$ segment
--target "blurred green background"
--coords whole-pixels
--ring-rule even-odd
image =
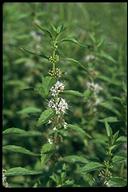
[[[66,43],[60,46],[59,50],[60,52],[60,62],[58,67],[65,71],[66,73],[63,79],[66,85],[66,89],[76,90],[82,92],[87,90],[86,84],[89,80],[85,72],[80,66],[75,63],[65,61],[61,58],[70,57],[79,61],[92,72],[93,79],[102,86],[103,89],[100,96],[105,104],[98,105],[94,111],[87,108],[87,104],[90,99],[87,101],[78,97],[70,96],[65,97],[70,106],[68,113],[65,118],[68,123],[78,123],[85,130],[95,138],[94,140],[84,139],[72,133],[71,137],[67,138],[63,145],[60,153],[65,154],[83,154],[93,160],[103,160],[105,152],[101,144],[106,134],[104,125],[97,120],[111,116],[116,116],[120,121],[112,124],[113,132],[120,131],[121,136],[126,136],[126,69],[127,57],[126,59],[127,39],[126,35],[127,29],[127,7],[126,3],[4,3],[3,8],[3,129],[11,127],[21,128],[25,130],[35,130],[35,125],[38,118],[39,114],[29,116],[18,112],[24,108],[30,106],[34,106],[40,108],[43,112],[48,104],[39,96],[31,92],[22,90],[28,87],[33,87],[41,81],[41,77],[47,75],[48,71],[51,67],[49,62],[42,58],[24,53],[19,49],[23,47],[36,52],[41,51],[47,55],[51,55],[51,47],[47,37],[33,26],[34,21],[38,21],[43,27],[50,28],[51,23],[56,26],[63,24],[68,27],[66,35],[72,35],[80,42],[84,44],[90,44],[92,48],[84,48],[71,43]],[[39,152],[41,146],[46,142],[47,134],[47,126],[38,130],[42,132],[42,137],[24,138],[20,139],[16,137],[7,137],[3,138],[3,145],[10,144],[23,146],[35,152]],[[17,166],[27,166],[33,168],[38,167],[38,161],[34,158],[29,158],[23,155],[8,153],[4,153],[3,158],[3,166],[6,168]],[[99,57],[95,62],[89,63],[86,62],[86,56],[91,54]],[[9,178],[13,184],[20,183],[26,179],[25,178]],[[125,164],[124,171],[120,173],[118,166],[115,169],[115,174],[126,177]],[[126,152],[126,145],[123,145],[120,149],[119,153]],[[28,186],[31,181],[28,177],[24,186]],[[102,45],[96,49],[96,45],[101,42]]]

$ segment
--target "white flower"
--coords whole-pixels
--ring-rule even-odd
[[[51,124],[53,122],[50,120],[49,119],[48,124]]]
[[[66,109],[68,109],[68,105],[66,101],[62,98],[58,98],[56,99],[51,99],[48,104],[48,108],[49,107],[53,109],[55,109],[57,115],[58,114],[65,113]]]
[[[103,100],[100,96],[100,98],[98,97],[97,96],[94,104],[96,106],[100,104]]]
[[[58,129],[55,127],[52,129],[55,131]]]
[[[87,55],[85,58],[85,61],[88,62],[94,60],[96,57],[94,55],[90,54],[91,55]]]
[[[68,128],[67,127],[67,123],[65,121],[63,127],[64,125],[64,129]]]
[[[93,82],[87,82],[87,87],[92,90],[95,92],[93,93],[97,93],[95,94],[100,93],[98,92],[102,90],[102,87],[98,84],[96,82],[96,84]]]
[[[55,107],[54,99],[51,99],[48,104],[48,107],[52,108],[56,108]]]
[[[51,95],[54,96],[58,95],[59,93],[64,91],[64,84],[62,82],[58,81],[57,81],[55,85],[51,87],[50,92],[51,90]]]
[[[53,144],[53,142],[49,137],[48,139],[48,143]]]

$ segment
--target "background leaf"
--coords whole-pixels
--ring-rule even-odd
[[[40,155],[36,154],[25,148],[20,146],[10,145],[5,145],[7,146],[3,146],[3,150],[6,151],[14,152],[17,153],[21,153],[32,156],[38,156]]]
[[[15,168],[11,168],[7,170],[5,174],[8,178],[10,176],[14,176],[29,175],[35,175],[42,174],[42,171],[31,170],[21,167],[13,167]]]
[[[38,136],[42,136],[42,133],[38,131],[27,131],[17,128],[9,128],[3,131],[4,136],[5,135],[8,135],[13,134],[11,135],[22,136],[20,137],[24,136],[27,137]]]

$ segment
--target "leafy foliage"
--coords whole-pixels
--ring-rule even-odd
[[[125,187],[127,178],[126,148],[127,136],[126,130],[127,122],[126,114],[127,108],[126,65],[126,27],[127,7],[125,3],[109,3],[105,4],[101,3],[79,3],[75,4],[69,3],[56,3],[55,5],[48,3],[22,3],[22,5],[15,3],[5,3],[3,7],[3,80],[3,128],[2,132],[3,136],[3,174],[3,185],[11,188],[16,187],[98,187]]]

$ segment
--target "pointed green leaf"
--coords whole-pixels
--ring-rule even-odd
[[[63,157],[63,161],[70,163],[81,163],[85,164],[88,163],[88,160],[85,158],[81,156],[75,155],[71,155]]]
[[[55,150],[55,145],[53,144],[47,143],[43,145],[41,150],[41,154],[46,154],[51,152]]]
[[[91,139],[91,136],[87,133],[80,127],[77,125],[69,124],[68,123],[67,128],[71,129],[75,131],[83,137],[86,136]]]
[[[4,135],[9,134],[25,134],[27,132],[23,130],[18,128],[9,128],[3,131],[3,133]]]
[[[122,156],[119,156],[117,155],[112,158],[112,162],[115,163],[120,162],[126,160],[126,157]]]
[[[118,143],[122,143],[127,142],[127,138],[125,136],[121,136],[115,141]]]
[[[108,110],[113,112],[114,113],[118,116],[120,116],[120,112],[116,110],[113,106],[113,103],[107,102],[102,102],[98,104],[100,105],[100,106]]]
[[[116,63],[115,59],[111,58],[113,57],[109,55],[103,51],[101,51],[100,56],[104,58],[109,60],[110,61],[114,63]]]
[[[20,50],[33,55],[42,57],[46,59],[48,59],[50,58],[43,53],[37,54],[39,53],[34,53],[34,52],[29,50],[25,48],[20,48]]]
[[[8,169],[5,173],[5,176],[14,176],[29,175],[34,175],[43,174],[43,172],[41,171],[31,170],[21,167],[16,167]]]
[[[113,177],[107,182],[107,186],[110,187],[126,187],[127,186],[127,182],[126,179],[125,179],[121,177]]]
[[[38,131],[27,131],[17,128],[9,128],[3,131],[4,136],[5,135],[8,135],[13,134],[14,135],[15,134],[17,136],[22,136],[20,137],[27,136],[25,137],[38,136],[42,136],[42,133]]]
[[[87,48],[88,46],[78,42],[77,40],[71,37],[67,38],[65,38],[60,41],[61,42],[67,42],[68,41],[76,44],[82,47]]]
[[[49,36],[52,40],[52,34],[49,30],[44,27],[39,25],[40,24],[34,23],[35,27],[39,28],[39,29],[49,35]]]
[[[88,72],[85,66],[83,65],[78,61],[74,59],[70,58],[66,58],[66,60],[71,61],[78,64],[88,73]]]
[[[90,162],[88,163],[83,167],[82,166],[81,171],[82,173],[89,172],[93,171],[98,170],[104,166],[100,163],[96,162]]]
[[[107,121],[103,122],[105,123],[105,126],[108,137],[111,137],[112,135],[112,130],[110,126]]]
[[[79,97],[83,97],[83,94],[78,91],[72,90],[65,90],[63,93],[70,95],[78,96]]]
[[[85,90],[83,94],[84,96],[84,101],[87,101],[90,96],[91,96],[92,92],[93,91],[87,90],[86,91]]]
[[[3,150],[5,151],[9,151],[17,153],[22,153],[28,155],[35,156],[39,156],[39,155],[32,152],[27,149],[24,148],[24,147],[13,145],[5,145],[7,146],[3,146]]]
[[[45,76],[47,77],[43,77],[42,80],[42,95],[43,93],[44,97],[47,97],[49,95],[49,91],[51,87],[52,87],[56,80],[54,80],[56,79],[50,76]]]
[[[42,125],[46,123],[54,116],[55,112],[51,109],[50,108],[42,112],[37,122],[37,127]]]
[[[112,123],[120,121],[116,118],[118,117],[108,117],[100,120],[97,121],[103,122],[106,121]]]
[[[119,133],[119,131],[117,131],[113,136],[112,140],[113,144],[112,142],[113,145],[116,141],[118,137]]]
[[[41,113],[41,109],[40,109],[36,107],[27,107],[17,112],[18,113],[23,115],[35,113]]]

